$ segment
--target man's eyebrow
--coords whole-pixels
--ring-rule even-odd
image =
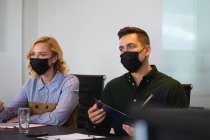
[[[130,45],[135,45],[136,47],[136,44],[134,43],[130,43],[126,44],[126,47]],[[119,49],[125,47],[121,45],[120,47],[119,45]]]
[[[126,44],[126,46],[133,45],[137,45],[134,43],[130,43]]]

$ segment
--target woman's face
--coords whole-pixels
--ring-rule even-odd
[[[41,42],[36,44],[35,44],[30,53],[30,58],[44,58],[42,59],[47,58],[48,58],[48,59],[52,57],[52,53],[50,49],[48,44],[46,43]]]

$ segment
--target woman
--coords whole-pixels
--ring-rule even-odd
[[[65,62],[63,59],[63,54],[61,49],[57,41],[53,37],[43,36],[36,41],[30,49],[26,57],[31,61],[28,66],[29,70],[29,74],[32,76],[22,87],[20,91],[14,98],[8,107],[3,107],[3,103],[1,101],[1,108],[0,118],[4,121],[8,121],[13,122],[17,121],[17,113],[18,108],[23,107],[29,107],[31,112],[30,123],[36,123],[41,124],[54,125],[59,126],[64,124],[68,120],[70,115],[74,112],[78,103],[79,80],[75,76],[67,74],[67,67]],[[74,121],[70,126],[74,127],[76,122]]]

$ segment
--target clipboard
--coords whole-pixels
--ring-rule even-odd
[[[122,129],[122,125],[125,124],[131,124],[135,121],[134,120],[133,118],[129,116],[124,113],[120,112],[120,111],[113,108],[100,101],[97,99],[95,99],[96,103],[98,107],[99,108],[103,108],[106,113],[108,118],[110,122],[112,127],[114,128],[115,132],[120,133],[124,133],[126,132]]]

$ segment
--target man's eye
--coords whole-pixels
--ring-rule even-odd
[[[131,48],[135,48],[135,45],[129,45],[126,47]]]

